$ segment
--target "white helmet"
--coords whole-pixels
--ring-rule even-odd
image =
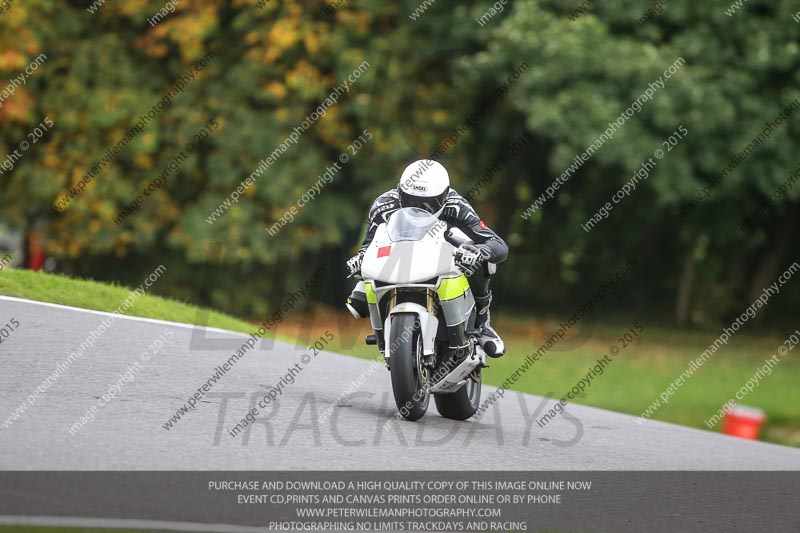
[[[444,206],[450,187],[450,182],[447,170],[439,163],[433,160],[418,160],[406,167],[402,174],[398,187],[401,208],[414,207],[423,209],[431,213],[438,214]]]

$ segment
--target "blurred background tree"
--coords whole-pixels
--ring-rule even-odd
[[[511,244],[511,257],[494,282],[503,307],[547,314],[573,310],[630,259],[637,260],[634,275],[607,305],[623,314],[650,314],[683,324],[713,325],[734,316],[795,259],[799,183],[747,233],[736,226],[797,169],[800,128],[794,115],[682,221],[680,209],[800,93],[798,30],[790,15],[797,9],[787,0],[749,2],[740,14],[728,16],[723,5],[674,0],[643,26],[636,23],[652,3],[621,0],[594,3],[590,12],[571,18],[576,6],[548,0],[518,0],[481,25],[476,21],[493,6],[488,2],[435,3],[414,21],[409,18],[420,1],[349,0],[333,10],[311,1],[180,0],[175,11],[154,27],[147,20],[165,6],[161,0],[108,1],[91,14],[87,2],[39,0],[16,3],[0,17],[0,90],[42,52],[48,59],[0,108],[0,158],[13,151],[46,116],[55,124],[0,180],[0,222],[27,229],[43,223],[46,249],[65,273],[131,283],[163,262],[170,278],[157,291],[247,317],[264,316],[273,279],[285,275],[291,288],[325,263],[331,280],[317,298],[336,306],[349,290],[341,264],[356,248],[372,198],[395,184],[404,164],[447,146],[442,156],[457,189],[465,193],[526,133],[531,139],[517,156],[506,159],[474,201],[479,214]],[[687,62],[529,221],[521,213],[679,56]],[[206,219],[313,110],[365,60],[370,67],[330,109],[249,188],[240,200],[211,224]],[[184,76],[204,57],[209,65],[59,214],[52,206]],[[603,222],[587,233],[580,227],[681,124],[689,134]],[[366,127],[374,137],[276,238],[266,232]],[[174,175],[119,226],[113,220],[182,150],[188,156]],[[761,313],[775,322],[800,303],[800,290],[791,283],[787,296]],[[213,119],[220,125],[199,149],[187,153],[186,144]],[[479,120],[453,143],[446,140],[471,114],[485,108]],[[500,99],[496,91],[523,62],[529,66]]]

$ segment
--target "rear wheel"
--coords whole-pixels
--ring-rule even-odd
[[[416,315],[410,314],[393,315],[390,338],[390,363],[392,387],[396,405],[402,416],[408,420],[413,421],[420,419],[425,413],[428,407],[430,396],[428,379],[430,374],[429,369],[422,364],[422,344],[420,327]]]
[[[481,369],[477,368],[467,379],[466,382],[460,389],[453,393],[445,394],[435,394],[434,397],[437,409],[442,416],[446,418],[458,420],[465,420],[473,416],[477,410],[479,406],[481,395]]]

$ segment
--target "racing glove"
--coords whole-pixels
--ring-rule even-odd
[[[466,274],[471,274],[477,266],[491,257],[491,250],[487,245],[481,244],[472,244],[466,243],[459,246],[454,253],[454,259],[457,267]]]
[[[347,261],[346,265],[349,272],[348,277],[355,277],[361,280],[361,268],[365,252],[362,248],[357,254]]]

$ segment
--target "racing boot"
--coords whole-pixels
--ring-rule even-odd
[[[505,352],[505,347],[504,343],[496,331],[492,328],[490,320],[490,306],[492,299],[492,294],[490,290],[485,297],[475,297],[476,307],[476,317],[475,328],[481,330],[481,335],[479,338],[479,343],[489,357],[497,358],[502,356]]]
[[[366,297],[364,282],[360,280],[349,297],[347,299],[346,306],[353,316],[358,319],[361,318],[367,318],[369,315],[369,309]]]

